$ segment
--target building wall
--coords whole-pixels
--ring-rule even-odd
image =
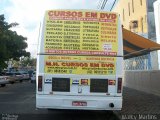
[[[157,43],[159,43],[160,45],[160,0],[157,0],[154,4],[154,11],[155,19],[156,33],[156,39]],[[158,57],[159,67],[160,69],[160,49],[158,52]]]
[[[160,44],[160,0],[157,0],[154,4],[154,12],[155,18],[156,32],[156,38],[158,43]]]
[[[156,36],[155,25],[155,21],[154,12],[153,3],[157,0],[147,0],[147,14],[148,28],[148,38],[154,41],[155,43],[156,41]]]
[[[160,82],[160,71],[158,70],[154,70],[152,71],[125,71],[124,81],[123,82],[124,86],[135,89],[141,91],[142,91],[153,94],[160,96],[160,86],[159,88]]]
[[[120,17],[123,27],[134,32],[146,35],[148,33],[147,22],[147,4],[146,0],[127,0],[127,3],[126,0],[119,0],[119,1],[112,11],[119,13]],[[138,23],[137,27],[132,24],[134,21]]]
[[[153,4],[156,0],[119,0],[115,7],[114,7],[112,11],[118,13],[120,17],[122,25],[126,29],[136,33],[146,38],[148,38],[156,42],[155,25]],[[149,58],[141,59],[134,58],[136,59],[131,59],[130,62],[143,63],[145,63],[147,60],[147,64],[139,64],[142,66],[139,66],[137,65],[139,69],[137,70],[143,70],[143,68],[145,68],[155,70],[159,69],[158,60],[158,56],[157,51],[153,52],[152,52],[146,56]],[[134,68],[134,66],[129,67],[132,68]],[[128,60],[127,62],[124,62],[127,64]],[[144,65],[146,66],[143,66]]]

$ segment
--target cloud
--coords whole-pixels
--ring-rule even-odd
[[[45,10],[54,9],[95,9],[97,8],[97,4],[99,0],[31,0],[33,1],[27,0],[1,0],[0,3],[0,14],[2,14],[4,13],[8,23],[16,22],[20,25],[12,29],[13,30],[17,31],[18,34],[23,35],[23,36],[28,38],[27,40],[28,46],[27,50],[35,57],[36,56],[38,40],[39,28],[40,22],[43,18]]]

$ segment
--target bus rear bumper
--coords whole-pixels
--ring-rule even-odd
[[[107,97],[101,96],[102,97],[98,96],[99,97],[93,96],[70,96],[52,95],[36,95],[36,106],[37,108],[52,109],[73,109],[90,110],[121,110],[122,106],[122,97],[118,96],[117,97],[113,97],[105,96]],[[86,103],[77,106],[77,104],[72,104],[75,102]]]

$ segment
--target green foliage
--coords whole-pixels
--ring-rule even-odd
[[[36,58],[35,58],[26,57],[22,58],[20,62],[22,63],[20,64],[24,67],[27,66],[31,66],[36,67]]]
[[[7,61],[11,59],[15,60],[19,60],[20,57],[25,56],[23,57],[30,56],[30,53],[25,50],[27,47],[28,46],[26,42],[27,38],[17,34],[15,31],[10,30],[10,28],[14,27],[18,25],[18,23],[13,23],[9,24],[6,22],[5,21],[4,15],[0,15],[0,69],[5,68],[6,66],[5,60],[6,61]]]

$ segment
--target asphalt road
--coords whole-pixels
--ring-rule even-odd
[[[48,109],[42,110],[36,110],[35,103],[35,84],[26,81],[22,83],[9,84],[5,86],[7,87],[0,87],[0,120],[53,120],[51,119],[58,120],[117,120],[119,119],[115,113],[110,111],[94,111],[74,110],[46,110]]]

